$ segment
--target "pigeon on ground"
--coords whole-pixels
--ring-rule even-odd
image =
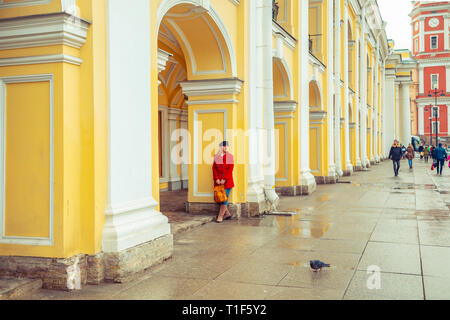
[[[324,264],[326,263],[319,261],[321,260],[311,260],[310,263],[311,270],[312,268],[314,272],[320,271],[321,269],[326,267],[330,267],[330,264]]]

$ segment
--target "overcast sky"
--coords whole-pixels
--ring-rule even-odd
[[[408,15],[412,10],[412,0],[377,0],[383,20],[387,22],[386,32],[388,39],[393,39],[395,42],[395,49],[412,49],[412,39],[411,19]]]

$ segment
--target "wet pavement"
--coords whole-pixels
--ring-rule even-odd
[[[415,160],[415,168],[411,171],[403,160],[399,177],[394,178],[390,160],[372,167],[366,172],[358,172],[341,180],[351,182],[332,185],[321,185],[313,195],[306,197],[286,197],[281,199],[280,211],[296,212],[294,216],[266,216],[259,218],[228,221],[221,224],[210,223],[176,236],[173,258],[147,272],[140,278],[125,284],[106,283],[96,286],[85,286],[82,291],[68,292],[41,290],[30,299],[123,299],[256,300],[375,299],[450,299],[450,212],[450,169],[445,166],[443,177],[437,176],[430,169],[431,163],[425,165],[419,160]],[[318,259],[331,264],[331,268],[315,273],[309,269],[310,259]]]

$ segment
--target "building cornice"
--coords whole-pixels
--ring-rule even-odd
[[[295,101],[274,101],[274,112],[277,113],[285,113],[283,112],[290,113],[294,113],[297,109],[297,105],[299,104]]]
[[[8,66],[25,65],[39,64],[52,63],[67,63],[79,66],[82,64],[82,59],[65,54],[56,54],[54,55],[45,55],[24,57],[2,58],[0,60],[0,67]]]
[[[57,13],[0,19],[0,50],[55,45],[67,45],[78,49],[82,47],[86,41],[87,33],[90,23],[87,21],[73,16],[67,13]]]
[[[188,81],[180,83],[184,94],[190,97],[196,96],[217,95],[235,95],[240,93],[242,87],[243,81],[237,78],[228,78],[226,79],[197,80]]]
[[[327,112],[325,111],[310,111],[310,120],[315,121],[319,121],[325,119]]]

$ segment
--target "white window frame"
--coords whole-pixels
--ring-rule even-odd
[[[434,85],[433,84],[433,76],[436,76],[437,82],[437,89],[439,89],[439,74],[430,74],[430,82],[431,90],[435,89]]]
[[[435,50],[433,49],[438,49],[438,39],[439,39],[438,35],[434,35],[436,36],[430,36],[430,49]],[[437,39],[436,40],[436,44],[434,48],[433,46],[433,38]]]
[[[436,134],[435,129],[435,124],[437,124],[437,131],[439,132],[437,132],[439,136],[440,130],[440,121],[432,121],[432,125],[431,132],[434,136]]]
[[[440,108],[438,108],[440,107],[436,108],[437,112],[437,116],[436,117],[434,116],[435,114],[434,108],[435,109],[433,106],[431,116],[434,118],[438,118],[439,120],[440,116]]]

